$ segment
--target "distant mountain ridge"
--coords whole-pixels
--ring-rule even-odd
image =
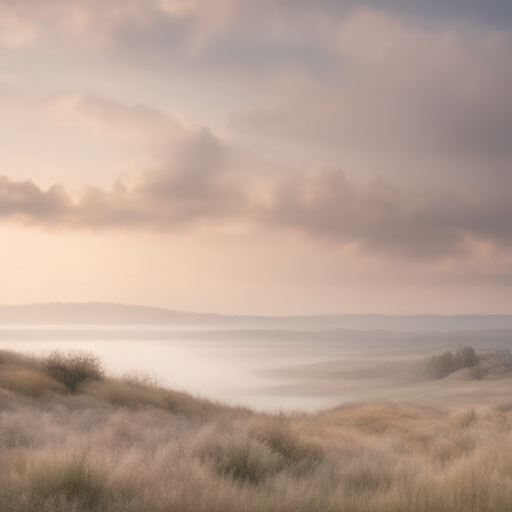
[[[416,331],[467,331],[493,329],[512,329],[512,315],[456,315],[452,316],[430,315],[383,315],[377,314],[355,315],[328,315],[273,317],[269,316],[225,315],[206,313],[183,312],[169,309],[109,303],[93,302],[89,303],[58,303],[0,306],[0,325],[61,325],[65,326],[78,325],[159,325],[179,329],[282,329],[312,331],[335,329]]]
[[[277,329],[273,330],[255,329],[205,330],[181,330],[158,327],[148,328],[142,325],[135,328],[128,326],[117,326],[103,327],[99,326],[74,328],[69,326],[22,328],[11,328],[5,326],[0,328],[0,347],[2,342],[47,341],[83,342],[99,340],[104,341],[137,341],[141,342],[156,341],[202,342],[269,343],[318,344],[318,346],[334,345],[361,350],[393,350],[410,353],[419,352],[439,353],[449,349],[455,350],[464,346],[472,346],[478,350],[510,350],[512,346],[512,329],[460,331],[404,331],[335,329],[319,331],[306,330],[298,331]]]
[[[167,309],[142,306],[110,303],[91,302],[89,303],[54,303],[19,305],[0,306],[0,324],[23,325],[178,325],[191,326],[197,324],[217,323],[222,315],[181,312]]]

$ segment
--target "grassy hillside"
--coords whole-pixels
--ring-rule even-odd
[[[56,353],[40,358],[0,350],[0,512],[37,511],[150,511],[159,512],[312,511],[495,512],[512,510],[512,401],[492,402],[465,410],[401,405],[385,402],[345,406],[313,414],[266,414],[230,407],[162,387],[147,376],[134,374],[115,379],[105,375],[100,360],[88,353]]]

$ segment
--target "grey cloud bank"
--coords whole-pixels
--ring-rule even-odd
[[[3,176],[0,180],[0,219],[17,221],[27,225],[55,228],[96,230],[146,228],[166,231],[192,227],[199,224],[213,228],[234,223],[245,225],[248,230],[259,227],[275,230],[291,231],[340,245],[355,244],[364,252],[390,254],[395,257],[428,260],[471,254],[478,247],[484,245],[490,250],[512,249],[512,236],[509,222],[512,217],[512,193],[483,194],[479,197],[468,198],[454,192],[439,190],[437,196],[421,197],[396,188],[383,180],[366,183],[360,183],[347,177],[343,170],[327,169],[303,175],[289,174],[266,183],[267,194],[255,194],[251,183],[233,184],[237,181],[229,178],[232,173],[222,167],[223,154],[217,141],[209,133],[201,132],[193,145],[194,150],[187,160],[181,160],[176,168],[145,171],[139,177],[137,186],[128,190],[120,181],[109,192],[91,186],[79,200],[73,201],[61,187],[56,186],[45,191],[30,182],[15,182]]]

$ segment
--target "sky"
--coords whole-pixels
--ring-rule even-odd
[[[0,0],[0,304],[101,301],[164,307],[186,311],[272,315],[358,313],[409,314],[512,314],[512,3],[507,0],[347,0],[31,0]]]

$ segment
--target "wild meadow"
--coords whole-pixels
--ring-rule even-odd
[[[263,413],[240,407],[233,407],[164,387],[147,375],[134,373],[115,378],[106,374],[99,359],[92,354],[79,352],[55,352],[37,357],[9,351],[0,351],[0,512],[150,511],[155,512],[270,512],[503,512],[512,510],[512,399],[459,407],[433,406],[385,401],[344,405],[315,413]]]

